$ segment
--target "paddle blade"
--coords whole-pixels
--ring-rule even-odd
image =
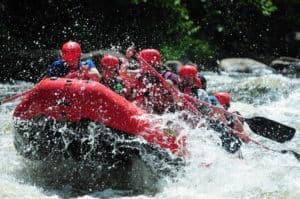
[[[283,143],[292,139],[296,131],[295,129],[285,125],[269,119],[262,117],[255,117],[251,118],[246,118],[245,120],[248,125],[253,132],[257,134],[270,139],[276,141],[280,143]]]

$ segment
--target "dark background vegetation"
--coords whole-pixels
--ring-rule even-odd
[[[87,0],[83,1],[73,0],[0,0],[1,19],[0,24],[1,45],[0,52],[0,73],[1,81],[9,81],[13,79],[22,79],[34,81],[37,77],[57,55],[57,51],[63,43],[69,40],[74,40],[80,42],[84,52],[101,49],[115,48],[119,50],[123,50],[133,43],[139,48],[147,48],[151,47],[160,49],[165,59],[178,59],[183,61],[188,60],[204,66],[209,69],[213,69],[216,60],[226,57],[250,57],[268,63],[273,59],[280,56],[286,56],[299,57],[299,41],[295,41],[295,32],[300,31],[300,0],[147,0]]]

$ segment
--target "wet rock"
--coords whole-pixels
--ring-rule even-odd
[[[244,73],[263,74],[269,74],[274,72],[274,70],[266,65],[255,60],[248,58],[225,58],[227,59],[222,59],[222,60],[218,62],[220,68],[225,71],[228,72],[239,72]]]
[[[276,70],[283,74],[300,74],[300,59],[288,57],[281,57],[271,62],[270,66]]]

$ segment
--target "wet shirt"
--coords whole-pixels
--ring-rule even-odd
[[[119,94],[120,95],[126,95],[126,90],[124,89],[126,89],[124,84],[121,78],[113,78],[108,81],[107,81],[104,79],[102,79],[101,83],[106,86],[110,88],[113,91]]]
[[[67,64],[64,60],[60,59],[59,59],[55,61],[47,68],[46,73],[46,75],[49,77],[64,77],[70,73],[71,72]],[[79,64],[79,69],[83,66],[88,66],[88,70],[92,68],[97,68],[91,59],[89,59],[85,61],[80,61]]]

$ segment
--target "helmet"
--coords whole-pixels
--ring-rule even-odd
[[[116,68],[119,66],[119,59],[116,57],[112,55],[104,55],[100,61],[100,62],[103,67],[103,68],[107,69],[111,69]]]
[[[81,55],[82,52],[81,49],[80,45],[76,42],[70,41],[68,42],[67,42],[63,45],[61,49],[62,57],[63,59],[67,61],[70,60],[79,59]]]
[[[145,49],[141,51],[140,50],[139,56],[140,54],[140,57],[144,59],[147,63],[152,64],[159,64],[161,61],[161,56],[159,51],[155,49]]]
[[[229,93],[225,92],[218,92],[214,93],[215,98],[216,97],[220,104],[224,106],[224,105],[229,106],[231,101],[231,97]]]
[[[195,66],[189,65],[184,65],[182,66],[181,66],[179,70],[179,74],[182,78],[183,76],[187,77],[191,77],[195,78],[197,74],[197,70]]]

